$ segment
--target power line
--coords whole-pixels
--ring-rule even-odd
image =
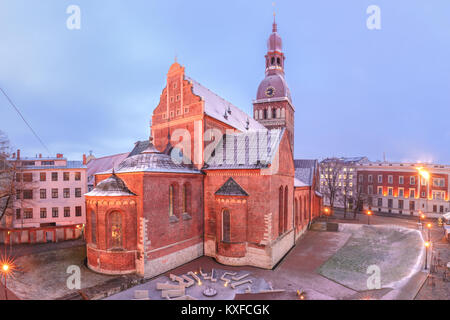
[[[40,143],[47,151],[50,155],[50,151],[41,139],[26,120],[20,111],[10,98],[3,89],[1,86],[0,89],[3,94],[22,119],[32,132],[35,137],[37,138]]]

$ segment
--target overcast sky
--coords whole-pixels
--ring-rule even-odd
[[[147,139],[149,135],[149,121],[165,84],[165,76],[176,54],[190,76],[250,114],[258,85],[264,76],[264,56],[272,22],[272,1],[224,1],[70,0],[1,0],[0,5],[0,85],[9,95],[53,154],[62,153],[75,161],[91,149],[97,157],[131,150],[135,141]],[[283,0],[276,3],[278,28],[284,42],[286,77],[296,109],[295,120],[295,158],[321,158],[329,156],[367,156],[372,160],[382,159],[383,151],[391,161],[430,161],[450,164],[450,18],[450,1],[446,0],[359,0],[337,1],[333,0],[291,1]],[[25,156],[47,153],[4,97],[0,95],[0,130],[6,132],[15,148],[20,148]],[[74,4],[81,8],[81,30],[70,30],[66,27],[67,7]],[[366,25],[368,5],[377,4],[381,10],[381,30],[369,30]]]

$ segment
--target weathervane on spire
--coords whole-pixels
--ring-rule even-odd
[[[272,3],[273,7],[273,18],[274,16],[273,25],[273,32],[276,32],[277,31],[276,16],[276,3],[274,2]]]

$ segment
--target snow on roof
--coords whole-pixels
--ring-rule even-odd
[[[100,158],[93,159],[87,163],[87,171],[88,183],[92,182],[93,178],[96,173],[103,172],[107,170],[111,169],[116,166],[126,158],[129,154],[130,153],[120,153],[122,154],[117,154]]]
[[[213,118],[229,125],[232,127],[237,129],[242,132],[245,132],[249,130],[264,130],[265,127],[237,107],[230,103],[196,81],[189,77],[185,76],[186,80],[190,81],[193,85],[193,93],[201,97],[204,102],[204,110],[205,114]]]
[[[91,192],[84,194],[87,196],[135,196],[136,194],[129,190],[124,181],[114,174],[112,174],[108,179],[102,180]]]
[[[316,172],[318,164],[318,160],[299,159],[301,160],[294,160],[295,174],[294,186],[298,187],[307,186],[312,186],[314,177],[314,175]]]
[[[218,143],[214,151],[214,156],[207,158],[203,170],[228,169],[257,169],[266,168],[273,161],[278,150],[283,136],[286,130],[282,129],[266,130],[268,129],[247,132],[245,133],[235,133],[227,135]],[[232,148],[233,155],[228,156],[227,153]],[[226,147],[230,140],[233,147]]]

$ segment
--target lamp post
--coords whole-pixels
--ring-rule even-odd
[[[9,275],[10,271],[10,265],[7,263],[3,263],[1,270],[1,271],[3,275],[4,281],[4,285],[5,299],[8,300],[7,293],[7,276]]]
[[[370,210],[367,211],[368,221],[368,225],[370,225],[370,216],[372,215],[372,211]]]
[[[432,224],[430,223],[427,224],[428,232],[428,241],[431,241],[431,235],[430,231],[431,233]]]
[[[422,227],[423,227],[423,222],[421,221],[424,221],[426,217],[420,210],[419,215],[420,213],[419,217],[419,221]]]
[[[327,207],[325,207],[324,210],[324,212],[327,218],[327,222],[328,222],[329,212],[330,214],[330,209]]]
[[[428,248],[429,248],[431,243],[430,241],[426,241],[424,244],[425,248],[426,248],[425,261],[425,269],[426,271],[428,267],[427,264]]]

